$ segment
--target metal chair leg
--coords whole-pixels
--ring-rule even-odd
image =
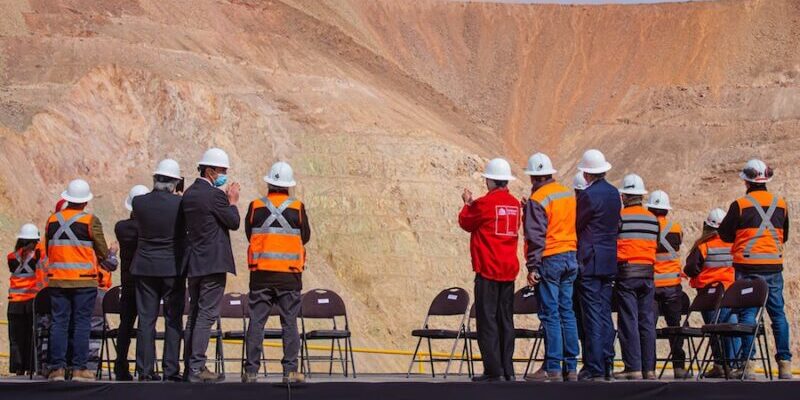
[[[412,356],[412,359],[409,366],[407,373],[407,378],[409,378],[411,373],[411,371],[416,360],[416,358],[422,339],[420,336],[414,352]]]
[[[350,359],[352,367],[353,377],[355,379],[357,378],[356,371],[356,367],[355,363],[354,352],[352,342],[350,337],[347,338],[347,339],[349,351],[350,351]]]
[[[429,351],[429,357],[431,368],[431,373],[433,378],[435,378],[435,374],[434,359],[432,350],[431,339],[427,338],[428,347]]]

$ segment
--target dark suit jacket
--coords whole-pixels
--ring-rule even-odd
[[[114,232],[120,247],[120,262],[121,284],[127,287],[131,285],[133,281],[130,270],[133,258],[136,251],[138,240],[138,230],[136,222],[131,217],[129,219],[118,221],[115,226]]]
[[[185,245],[186,228],[181,210],[181,196],[163,191],[153,191],[144,195],[138,196],[133,199],[133,214],[139,230],[138,245],[131,269],[133,275],[139,276],[170,277],[180,276],[185,273],[182,262]]]
[[[182,207],[187,229],[188,246],[185,258],[189,277],[196,277],[228,272],[235,275],[236,271],[229,234],[229,230],[238,230],[240,223],[238,208],[234,205],[230,205],[226,195],[222,190],[214,187],[206,180],[198,178],[185,192],[182,198]]]
[[[576,224],[578,239],[578,250],[577,257],[581,267],[581,276],[611,277],[617,274],[617,239],[620,221],[621,201],[619,191],[604,179],[592,183],[589,187],[579,193],[577,201],[577,211]]]

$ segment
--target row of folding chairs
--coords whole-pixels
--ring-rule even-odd
[[[477,333],[473,328],[472,321],[476,318],[475,305],[471,305],[469,293],[465,289],[457,287],[452,287],[442,291],[435,297],[431,303],[421,328],[413,330],[410,334],[418,339],[407,373],[409,378],[415,364],[425,363],[430,365],[430,372],[432,377],[436,377],[435,363],[447,363],[444,374],[444,379],[448,376],[452,362],[460,361],[459,373],[462,369],[461,365],[467,363],[467,372],[469,376],[474,376],[474,365],[475,357],[473,349],[473,342],[477,341]],[[543,348],[544,333],[541,324],[537,327],[515,328],[515,339],[531,341],[531,350],[529,356],[521,359],[515,358],[514,363],[527,363],[524,374],[526,377],[534,361],[544,361],[538,358],[539,351]],[[514,296],[513,310],[514,316],[530,316],[539,312],[539,305],[534,292],[527,287],[517,291]],[[452,340],[451,350],[447,358],[434,356],[432,342],[436,340]],[[433,323],[433,318],[451,316],[450,320],[456,319],[459,324],[446,328],[440,328],[438,324]],[[428,350],[427,357],[419,357],[419,351],[423,341],[426,341]],[[461,350],[460,356],[456,357],[456,352],[460,342]]]
[[[327,362],[329,366],[328,372],[332,375],[334,363],[338,362],[341,366],[344,376],[348,376],[351,370],[355,378],[356,370],[348,318],[345,303],[337,293],[326,289],[314,289],[303,294],[301,300],[300,327],[301,348],[300,361],[302,371],[310,375],[312,363]],[[246,295],[239,293],[226,293],[221,300],[220,315],[215,328],[211,332],[211,337],[215,342],[214,372],[225,373],[225,362],[239,361],[243,368],[245,357],[245,337],[250,318],[250,314]],[[93,311],[93,318],[102,318],[102,328],[92,329],[90,339],[101,341],[100,358],[96,371],[98,379],[102,377],[102,364],[106,365],[109,380],[111,379],[112,361],[110,348],[116,349],[116,340],[119,334],[119,328],[112,327],[108,316],[119,315],[121,311],[121,286],[115,286],[103,295],[99,295]],[[34,301],[34,324],[32,345],[35,353],[47,341],[49,332],[37,328],[38,317],[51,314],[50,296],[47,287],[38,293]],[[224,357],[224,344],[226,340],[241,341],[241,356],[237,360]],[[330,340],[330,352],[328,356],[311,356],[309,342]],[[282,339],[282,328],[264,328],[264,339]],[[330,323],[330,329],[306,329],[306,320],[323,320],[322,324]],[[241,330],[223,330],[223,320],[241,321]],[[262,361],[264,374],[268,373],[266,363],[270,361],[280,361],[280,359],[266,359],[262,350]],[[39,357],[34,353],[34,371],[41,371]],[[190,298],[186,297],[183,315],[188,315]],[[273,307],[269,316],[280,316],[277,307]],[[156,340],[164,340],[164,332],[156,332]],[[132,333],[132,339],[136,338],[137,332],[135,328]],[[163,310],[159,310],[159,317],[163,317]]]
[[[738,280],[726,290],[721,284],[698,290],[692,301],[684,292],[682,299],[682,322],[680,326],[667,326],[656,330],[657,340],[672,341],[680,339],[688,344],[688,361],[687,376],[696,369],[701,380],[714,360],[712,345],[720,346],[719,353],[725,355],[724,340],[753,337],[752,346],[748,349],[741,349],[740,355],[733,360],[722,360],[728,380],[730,366],[745,369],[751,361],[750,355],[758,345],[755,360],[762,362],[765,377],[772,379],[773,375],[764,320],[765,308],[769,290],[766,282],[762,278]],[[429,363],[431,376],[436,377],[435,363],[447,363],[444,374],[446,379],[453,361],[467,362],[469,377],[474,374],[474,356],[472,342],[477,341],[477,333],[472,328],[472,320],[476,317],[474,304],[470,308],[470,295],[464,288],[453,287],[441,291],[432,301],[421,328],[411,331],[412,336],[418,338],[406,376],[411,376],[414,364]],[[514,362],[526,362],[524,376],[527,376],[534,362],[544,362],[538,356],[543,347],[544,332],[540,323],[538,327],[515,328],[515,338],[532,341],[530,354],[527,359],[515,359]],[[539,305],[533,291],[526,287],[517,291],[514,297],[514,315],[529,315],[538,313]],[[720,310],[725,309],[738,310],[754,308],[756,315],[754,324],[719,322]],[[448,357],[436,357],[431,342],[448,340],[453,341]],[[458,324],[445,328],[432,324],[432,317],[456,317]],[[712,312],[713,320],[710,324],[692,325],[691,319],[704,312]],[[674,355],[670,352],[667,357],[661,359],[660,378],[669,364],[674,361]],[[419,357],[422,342],[427,342],[427,357]],[[663,311],[654,303],[657,315],[663,315]],[[461,355],[455,355],[461,342]],[[612,311],[616,313],[616,307],[612,303]]]

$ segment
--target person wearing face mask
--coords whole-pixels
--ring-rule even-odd
[[[238,183],[231,183],[224,191],[220,188],[227,183],[227,172],[230,167],[228,155],[222,149],[212,148],[205,152],[198,165],[200,176],[185,192],[181,200],[181,206],[186,226],[188,244],[184,259],[189,282],[190,311],[186,326],[185,347],[185,379],[192,383],[217,382],[224,380],[224,376],[209,371],[206,366],[206,352],[210,337],[210,331],[220,314],[220,302],[225,290],[226,274],[231,273],[235,275],[236,271],[229,233],[239,229],[240,217],[237,205],[240,187]]]

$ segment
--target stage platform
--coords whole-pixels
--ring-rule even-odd
[[[49,383],[39,380],[8,378],[0,380],[0,398],[31,400],[87,400],[178,400],[311,399],[392,400],[438,400],[442,399],[465,400],[528,400],[535,399],[580,400],[673,399],[677,400],[698,399],[708,400],[723,399],[797,399],[800,394],[800,381],[791,382],[767,381],[749,382],[697,381],[679,382],[651,381],[646,382],[548,383],[505,382],[497,383],[472,383],[465,377],[457,376],[446,379],[417,377],[407,378],[403,375],[373,375],[365,374],[357,379],[316,375],[305,384],[289,387],[279,383],[277,377],[270,377],[257,384],[240,384],[238,375],[229,375],[224,383],[213,384],[163,383],[130,383],[102,381],[94,383]]]

